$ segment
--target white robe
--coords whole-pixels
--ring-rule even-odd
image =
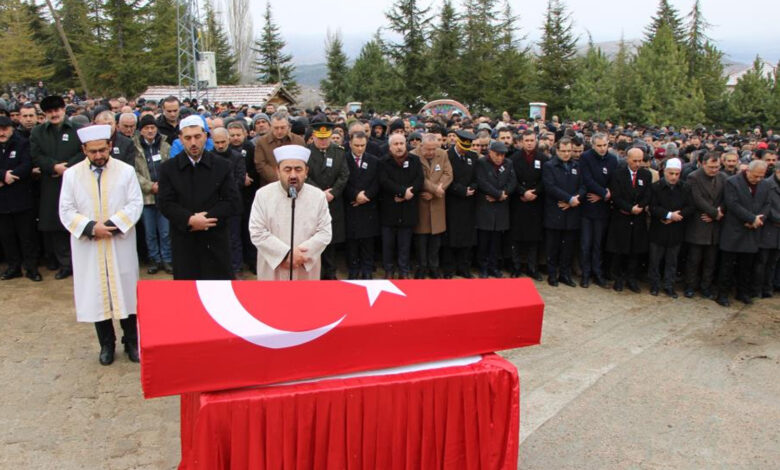
[[[136,243],[135,225],[140,218],[143,207],[143,198],[135,171],[130,165],[110,157],[101,175],[99,195],[97,179],[87,158],[64,172],[59,204],[59,218],[71,235],[71,246],[75,304],[78,322],[96,322],[113,318],[122,319],[136,313],[136,287],[139,271]],[[112,221],[118,229],[113,238],[97,240],[81,235],[90,221],[108,221]]]
[[[256,192],[251,211],[249,222],[249,230],[251,241],[257,248],[257,280],[289,280],[289,268],[285,269],[280,266],[290,250],[291,212],[291,200],[279,181],[262,187]],[[294,245],[308,249],[307,254],[311,259],[301,267],[293,269],[293,280],[319,280],[321,268],[321,254],[330,242],[332,237],[331,218],[326,197],[323,191],[309,184],[304,184],[297,197],[295,213]]]

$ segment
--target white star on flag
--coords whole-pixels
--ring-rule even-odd
[[[364,287],[367,289],[367,294],[369,298],[370,306],[374,304],[381,292],[386,292],[402,296],[406,294],[402,291],[389,280],[344,280],[344,282]]]

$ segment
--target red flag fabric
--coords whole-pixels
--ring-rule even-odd
[[[397,469],[496,470],[517,468],[519,432],[519,387],[517,371],[511,363],[495,355],[489,355],[473,364],[406,373],[330,380],[285,386],[274,386],[222,392],[183,394],[181,401],[181,470],[274,469]]]
[[[146,398],[190,392],[222,390],[458,357],[538,344],[541,336],[543,301],[529,279],[490,279],[486,280],[343,281],[264,282],[260,281],[140,281],[138,287],[142,385]]]

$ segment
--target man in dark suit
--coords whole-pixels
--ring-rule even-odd
[[[512,163],[505,158],[509,150],[501,141],[495,141],[490,144],[488,157],[478,161],[476,172],[477,182],[476,225],[478,232],[478,245],[477,256],[480,267],[480,278],[485,278],[489,276],[500,278],[502,274],[498,266],[502,234],[509,229],[509,197],[515,190],[517,181]]]
[[[350,175],[344,190],[345,206],[345,226],[348,279],[369,279],[373,278],[374,260],[374,247],[375,237],[379,235],[379,218],[377,197],[379,193],[379,167],[380,163],[378,158],[366,152],[368,137],[363,131],[355,131],[350,137],[350,153],[346,158]]]
[[[538,248],[542,240],[543,228],[543,194],[542,167],[546,160],[545,155],[537,151],[537,143],[535,133],[531,130],[527,130],[514,139],[519,148],[509,156],[513,165],[518,184],[514,193],[510,199],[510,210],[511,214],[510,233],[512,243],[513,277],[519,277],[522,272],[522,254],[526,255],[526,274],[537,280],[541,280],[542,276],[537,269]]]
[[[388,155],[383,158],[380,169],[380,218],[382,238],[383,262],[386,278],[408,279],[410,275],[410,255],[413,230],[418,221],[418,208],[417,197],[423,186],[424,178],[422,167],[418,157],[407,152],[406,139],[402,133],[391,134],[388,143]]]
[[[663,281],[664,292],[671,298],[677,298],[677,294],[674,289],[674,284],[677,268],[678,254],[684,238],[684,224],[693,212],[693,208],[690,204],[688,193],[680,179],[682,168],[682,163],[677,157],[667,160],[664,171],[664,178],[653,184],[651,193],[650,206],[651,219],[649,237],[650,242],[649,251],[648,276],[651,283],[650,295],[658,295],[661,282]],[[660,267],[662,260],[664,264],[663,280],[660,271]]]
[[[686,225],[685,240],[688,244],[688,252],[685,273],[685,289],[684,294],[686,298],[692,298],[695,294],[696,289],[700,289],[701,295],[706,298],[714,298],[712,287],[715,273],[721,227],[721,221],[724,217],[723,202],[723,191],[727,176],[720,171],[720,155],[716,152],[707,152],[701,156],[701,166],[689,175],[686,182],[695,211]]]
[[[471,149],[472,142],[476,137],[473,133],[458,129],[455,133],[455,145],[449,148],[447,152],[453,172],[453,181],[447,189],[445,198],[446,228],[442,251],[442,260],[443,274],[445,278],[452,278],[455,273],[464,278],[472,278],[470,266],[471,261],[470,254],[472,248],[476,243],[476,190],[477,186],[475,169],[478,157]]]
[[[133,166],[135,165],[136,154],[137,150],[132,140],[121,133],[117,132],[116,117],[112,111],[104,111],[95,116],[94,121],[95,124],[102,124],[111,126],[111,138],[110,145],[111,157]]]
[[[766,172],[767,163],[761,160],[753,160],[746,171],[728,178],[724,190],[724,202],[726,209],[719,242],[721,253],[721,257],[717,303],[723,306],[729,306],[728,296],[734,286],[736,277],[737,294],[735,298],[745,304],[752,304],[751,294],[752,288],[751,281],[755,257],[759,250],[758,246],[761,229],[767,218],[764,205],[768,193],[758,193],[757,189]]]
[[[322,264],[321,279],[326,280],[337,280],[336,269],[335,245],[344,242],[345,238],[343,191],[349,177],[350,173],[343,147],[332,142],[331,139],[333,124],[326,122],[318,122],[313,124],[313,143],[308,146],[311,152],[308,164],[309,169],[307,182],[323,190],[327,199],[332,221],[332,240],[321,256]]]
[[[230,163],[224,159],[217,157],[204,149],[207,136],[202,118],[196,114],[181,120],[179,137],[185,150],[162,164],[157,199],[160,210],[170,221],[174,279],[187,280],[229,280],[233,277],[228,226],[228,218],[240,214],[239,197]]]
[[[762,211],[767,217],[761,231],[759,245],[759,253],[754,272],[755,279],[753,283],[754,295],[764,298],[772,297],[773,293],[775,272],[780,256],[780,166],[775,166],[772,175],[762,181],[756,191],[767,194]]]
[[[611,269],[615,282],[613,287],[615,291],[622,291],[626,278],[629,289],[636,293],[640,292],[638,282],[639,255],[648,252],[648,231],[646,219],[646,210],[649,204],[652,176],[649,171],[641,166],[644,156],[642,149],[633,148],[628,150],[626,157],[626,165],[616,170],[609,184],[613,204],[607,236],[606,249],[612,256]],[[624,271],[623,267],[626,261],[628,265]]]
[[[572,144],[570,138],[563,138],[558,141],[556,155],[543,164],[542,176],[545,194],[544,201],[544,226],[546,230],[546,245],[548,276],[548,284],[555,287],[561,282],[571,287],[577,287],[571,276],[571,267],[577,236],[581,223],[581,202],[585,196],[585,192],[578,166],[578,162],[572,159]]]

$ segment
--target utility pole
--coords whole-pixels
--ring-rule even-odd
[[[178,66],[178,83],[180,100],[184,98],[185,90],[188,90],[188,97],[196,99],[200,102],[207,97],[207,87],[200,81],[197,62],[200,54],[200,43],[198,31],[200,17],[199,12],[198,0],[177,0],[177,26],[178,48],[177,60]]]
[[[70,60],[74,68],[84,93],[89,97],[90,93],[84,76],[81,70],[77,60],[55,10],[51,1],[52,0],[46,0],[51,15],[55,23],[56,28],[59,34]]]

